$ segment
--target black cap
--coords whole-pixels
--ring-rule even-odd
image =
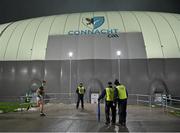
[[[112,85],[112,82],[108,82],[108,85]]]
[[[114,82],[115,85],[119,84],[119,82],[117,78]]]

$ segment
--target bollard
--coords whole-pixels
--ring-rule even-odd
[[[137,106],[139,103],[139,101],[138,103],[139,99],[138,95],[136,95],[137,97]]]
[[[149,106],[152,107],[151,98],[151,94],[149,97]]]

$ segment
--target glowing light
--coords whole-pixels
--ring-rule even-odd
[[[119,50],[116,52],[117,56],[120,56],[121,55],[121,51]]]
[[[68,54],[70,58],[71,57],[73,56],[73,52],[69,52]]]

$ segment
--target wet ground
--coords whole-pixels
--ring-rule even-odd
[[[96,104],[85,104],[85,110],[77,109],[76,111],[75,104],[47,104],[45,107],[46,117],[40,117],[38,111],[25,111],[21,112],[13,113],[0,114],[0,131],[3,132],[7,131],[10,132],[17,132],[21,131],[28,132],[67,132],[119,132],[158,132],[180,132],[180,117],[177,117],[168,113],[164,112],[162,108],[152,108],[144,106],[133,105],[129,105],[128,108],[127,127],[122,127],[117,125],[113,126],[105,126],[104,122],[105,118],[104,111],[104,104],[101,105],[101,120],[99,123],[97,120],[97,114],[96,116],[97,108]]]

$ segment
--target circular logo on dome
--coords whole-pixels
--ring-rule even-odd
[[[103,16],[99,16],[99,17],[88,18],[84,18],[82,19],[82,23],[87,27],[93,30],[98,28],[104,23],[105,19]]]

